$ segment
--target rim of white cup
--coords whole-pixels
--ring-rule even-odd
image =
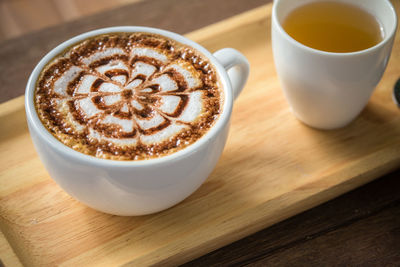
[[[281,24],[278,20],[277,11],[279,5],[281,1],[275,0],[273,4],[272,11],[272,18],[273,22],[277,27],[281,34],[293,44],[299,46],[307,51],[324,55],[329,56],[336,56],[334,57],[340,56],[344,57],[357,55],[371,52],[376,50],[383,46],[392,39],[396,32],[398,21],[396,12],[392,4],[389,0],[378,0],[380,1],[384,1],[388,6],[391,12],[395,22],[394,26],[389,34],[385,33],[383,38],[380,42],[373,46],[366,49],[356,51],[352,52],[330,52],[317,49],[307,46],[296,40],[287,33],[283,28]],[[345,3],[350,3],[354,5],[358,5],[350,1]],[[317,2],[315,1],[311,1],[306,3]]]
[[[31,123],[31,127],[40,134],[43,140],[54,149],[64,154],[81,162],[86,162],[92,165],[103,166],[148,166],[157,164],[167,164],[172,161],[185,157],[195,152],[217,134],[225,125],[229,121],[232,110],[233,100],[233,94],[229,78],[224,68],[214,56],[206,49],[197,43],[181,35],[165,30],[150,27],[136,26],[118,26],[98,29],[80,34],[63,42],[49,52],[41,59],[32,72],[28,80],[25,92],[25,105],[27,118]],[[117,33],[119,32],[126,32],[130,33],[139,32],[144,32],[158,34],[192,47],[199,51],[211,61],[216,70],[223,87],[223,95],[224,95],[222,111],[214,125],[201,137],[193,143],[182,149],[169,155],[153,158],[141,160],[120,160],[99,158],[79,152],[64,144],[50,133],[40,120],[36,111],[34,101],[34,93],[37,79],[42,70],[49,61],[69,47],[74,45],[87,38],[108,33]]]

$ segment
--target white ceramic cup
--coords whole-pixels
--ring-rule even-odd
[[[377,18],[383,28],[384,36],[383,40],[373,47],[360,51],[348,53],[336,53],[320,51],[306,46],[298,42],[287,34],[282,27],[282,22],[292,10],[307,3],[319,1],[317,0],[274,0],[272,15],[272,44],[275,66],[286,98],[294,114],[299,120],[312,127],[323,129],[333,129],[342,127],[354,120],[366,105],[374,89],[380,80],[383,74],[390,56],[397,25],[397,20],[395,11],[389,0],[335,0],[340,2],[344,2],[359,6]]]
[[[77,36],[61,44],[48,53],[38,64],[33,71],[28,81],[25,96],[25,104],[28,126],[35,147],[40,158],[50,175],[60,187],[72,196],[83,203],[97,210],[116,215],[142,215],[157,212],[168,208],[178,203],[194,192],[200,186],[213,170],[223,150],[228,134],[233,102],[243,88],[249,74],[249,64],[246,58],[236,50],[229,48],[222,49],[212,54],[198,44],[178,34],[154,28],[125,26],[100,29]],[[159,158],[139,161],[122,161],[102,159],[80,153],[66,146],[56,139],[42,124],[35,110],[34,99],[35,84],[39,74],[45,65],[57,55],[68,47],[89,37],[112,32],[146,32],[159,34],[195,48],[208,58],[215,68],[223,86],[224,98],[222,112],[213,127],[202,137],[191,145],[173,154]]]

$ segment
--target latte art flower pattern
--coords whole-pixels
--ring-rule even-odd
[[[221,94],[215,72],[207,60],[192,49],[160,36],[141,33],[139,34],[114,34],[102,35],[83,42],[71,48],[47,66],[39,79],[35,96],[38,113],[43,123],[60,141],[78,151],[102,158],[133,160],[157,157],[172,153],[196,141],[210,128],[218,117],[221,105]]]

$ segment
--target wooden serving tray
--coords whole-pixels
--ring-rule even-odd
[[[112,216],[95,211],[76,201],[60,189],[50,178],[39,160],[31,142],[26,125],[22,96],[0,105],[0,226],[4,236],[0,235],[0,252],[7,254],[0,256],[13,264],[20,262],[27,266],[60,265],[70,266],[171,265],[182,263],[239,239],[335,197],[400,167],[400,112],[392,100],[392,88],[400,73],[400,52],[399,33],[396,39],[388,69],[364,111],[352,124],[343,129],[331,131],[319,131],[303,125],[290,112],[289,107],[283,96],[274,68],[270,40],[270,25],[271,5],[269,4],[192,33],[188,37],[202,44],[212,52],[224,47],[233,47],[243,52],[251,63],[251,74],[245,89],[235,103],[230,134],[226,148],[216,168],[204,184],[191,196],[176,206],[165,211],[152,215],[137,217],[126,217]]]

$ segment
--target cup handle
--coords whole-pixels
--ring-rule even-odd
[[[238,51],[232,48],[225,48],[217,51],[213,54],[225,69],[226,70],[232,86],[233,94],[234,101],[239,95],[243,89],[246,82],[248,78],[250,66],[248,61],[245,56]]]

